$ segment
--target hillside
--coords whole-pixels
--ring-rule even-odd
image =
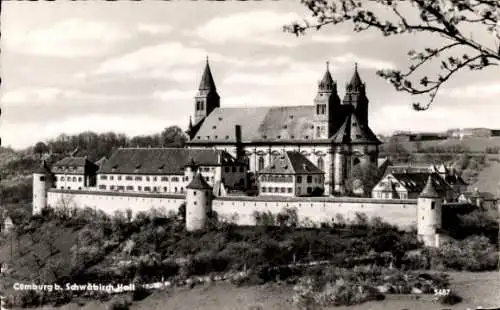
[[[481,170],[477,177],[477,181],[469,185],[469,189],[471,192],[474,188],[478,188],[479,191],[485,192],[489,192],[495,195],[499,195],[500,175],[500,161],[488,160],[487,163],[488,164],[487,168]]]
[[[426,149],[424,148],[434,147],[447,148],[459,145],[473,152],[485,152],[487,148],[500,148],[500,137],[465,137],[461,140],[457,139],[435,140],[424,141],[416,142],[398,142],[403,146],[410,152],[415,152],[419,148]]]

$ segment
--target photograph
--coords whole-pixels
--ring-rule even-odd
[[[500,37],[500,0],[385,0],[151,1],[57,1],[8,1],[1,3],[0,76],[0,309],[80,310],[350,310],[500,310]]]

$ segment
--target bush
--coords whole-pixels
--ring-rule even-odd
[[[148,297],[151,293],[146,289],[142,286],[139,285],[133,292],[132,299],[134,301],[140,301]]]
[[[107,309],[110,310],[129,310],[130,308],[130,301],[122,297],[120,297],[118,298],[112,299],[108,305]]]
[[[459,303],[462,301],[462,297],[461,297],[452,291],[448,294],[443,296],[440,296],[439,299],[438,299],[441,304],[448,305],[454,305]]]

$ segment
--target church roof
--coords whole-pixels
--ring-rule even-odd
[[[359,120],[355,113],[351,112],[337,132],[334,135],[331,140],[337,144],[380,144],[380,141],[370,128],[361,122]]]
[[[334,82],[329,69],[328,66],[328,62],[327,64],[327,68],[322,79],[319,83],[319,89],[321,90],[323,89],[332,90],[334,85]]]
[[[306,106],[266,107],[231,107],[217,108],[212,111],[203,122],[190,143],[203,142],[236,142],[234,125],[241,125],[242,142],[263,141],[296,140],[311,140],[313,137],[313,121],[314,105]]]
[[[235,160],[230,154],[222,150],[204,149],[170,148],[123,148],[115,151],[99,170],[99,173],[136,174],[184,174],[183,170],[191,158],[198,164],[204,166],[216,166],[221,164],[234,162]]]
[[[204,179],[199,172],[193,178],[193,180],[185,187],[188,189],[211,190],[212,188]]]
[[[199,90],[204,90],[211,91],[216,90],[216,88],[214,80],[211,71],[209,63],[207,58],[207,60],[206,65],[203,73],[202,76],[199,87]]]
[[[434,183],[432,178],[430,174],[429,176],[426,183],[426,184],[424,188],[420,194],[419,197],[426,198],[439,198],[440,196],[434,187]]]
[[[317,167],[305,157],[305,156],[298,152],[292,151],[286,151],[283,155],[276,157],[269,166],[266,167],[258,173],[269,174],[312,174],[325,173]]]
[[[53,163],[53,167],[64,166],[82,167],[86,165],[88,161],[85,157],[74,157],[70,156],[62,159],[54,164]]]

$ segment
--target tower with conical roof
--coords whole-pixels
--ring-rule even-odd
[[[417,234],[419,239],[423,242],[425,246],[436,247],[439,245],[438,238],[439,231],[442,227],[442,196],[436,191],[432,177],[430,173],[427,182],[424,188],[417,199]]]
[[[318,84],[318,90],[314,102],[314,137],[317,139],[326,139],[332,136],[338,126],[340,99],[337,92],[337,84],[332,78],[329,68],[329,63],[327,62],[326,70],[323,77]]]
[[[217,92],[214,79],[210,67],[209,62],[207,56],[205,68],[200,82],[197,94],[195,97],[195,125],[207,116],[216,108],[220,107],[220,98]]]
[[[194,231],[206,228],[209,216],[212,210],[213,190],[211,186],[207,183],[198,171],[186,188],[187,189],[186,198],[186,231]]]
[[[43,160],[40,165],[33,173],[33,183],[32,206],[32,215],[39,214],[43,208],[47,207],[47,199],[48,191],[53,185],[53,179],[52,174],[45,160]]]
[[[368,105],[369,101],[366,95],[366,85],[362,81],[358,71],[358,66],[356,63],[353,75],[350,81],[346,86],[346,92],[343,101],[343,105],[350,105],[354,111],[358,116],[361,122],[368,126]]]

